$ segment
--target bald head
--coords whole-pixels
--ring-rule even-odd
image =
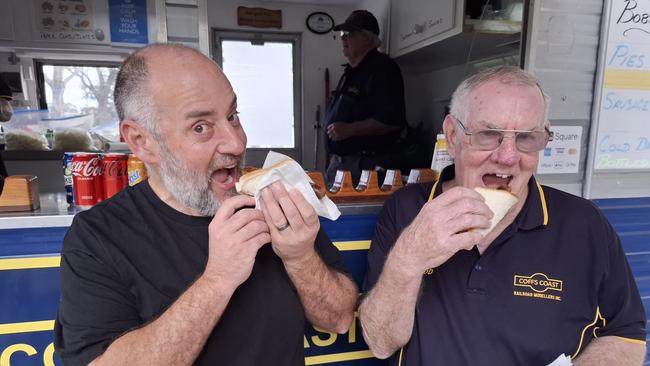
[[[150,88],[152,82],[156,82],[159,77],[167,80],[175,75],[163,72],[165,68],[176,66],[176,73],[183,70],[179,67],[190,60],[194,60],[205,64],[220,76],[226,78],[217,65],[209,58],[194,48],[179,44],[151,44],[132,53],[122,64],[116,79],[114,91],[114,101],[117,113],[120,120],[130,119],[138,123],[156,136],[160,135],[155,116],[155,105],[156,99]]]

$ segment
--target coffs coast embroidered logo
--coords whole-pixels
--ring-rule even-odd
[[[559,301],[562,301],[561,296],[563,289],[563,280],[553,279],[543,273],[535,273],[529,276],[523,275],[514,275],[514,288],[513,295],[516,296]]]

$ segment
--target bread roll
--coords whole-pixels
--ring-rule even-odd
[[[254,196],[256,192],[260,189],[259,185],[263,178],[274,169],[282,167],[282,166],[291,162],[290,160],[284,160],[275,164],[268,168],[257,169],[244,174],[240,178],[236,185],[236,189],[238,193]],[[309,181],[318,199],[324,198],[325,194],[324,188],[323,188],[311,181]]]
[[[490,228],[473,229],[478,232],[483,236],[490,232],[503,218],[510,209],[518,202],[518,198],[514,195],[506,190],[485,188],[486,187],[476,187],[475,190],[484,197],[486,204],[493,213],[494,215],[491,220]]]

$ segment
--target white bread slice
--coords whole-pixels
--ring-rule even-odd
[[[513,194],[505,190],[493,189],[482,187],[476,187],[473,189],[484,197],[486,205],[490,208],[494,215],[491,220],[490,228],[472,229],[478,232],[483,236],[490,232],[503,218],[510,209],[518,202],[518,198]]]

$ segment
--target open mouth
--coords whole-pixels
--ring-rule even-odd
[[[501,189],[505,190],[510,191],[509,183],[513,179],[512,175],[495,173],[493,174],[487,174],[483,175],[482,180],[484,185],[489,188],[496,189]]]
[[[210,182],[217,185],[223,189],[231,189],[234,187],[238,177],[238,168],[237,164],[233,164],[233,165],[214,170],[210,178]]]

